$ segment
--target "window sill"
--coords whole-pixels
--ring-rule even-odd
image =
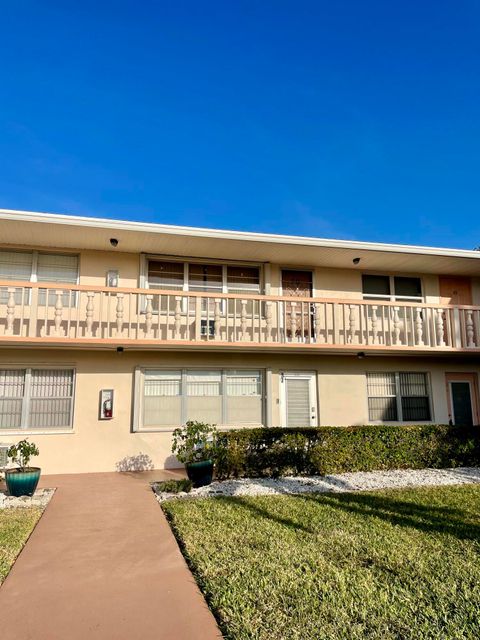
[[[383,421],[370,421],[366,424],[373,426],[380,426],[384,425],[391,426],[405,426],[426,425],[431,425],[438,424],[433,420],[425,420],[403,421],[389,421],[385,420]]]
[[[10,429],[0,429],[0,440],[4,436],[24,436],[47,435],[66,435],[75,434],[75,430],[71,429],[40,429],[36,430],[28,429],[18,429],[14,430]]]
[[[181,427],[184,425],[175,425],[177,426],[165,427],[155,427],[147,428],[141,427],[131,432],[135,434],[156,433],[172,433],[176,429]],[[216,425],[217,431],[222,432],[233,430],[242,429],[246,429],[261,428],[265,426],[258,423],[249,423],[244,425]]]

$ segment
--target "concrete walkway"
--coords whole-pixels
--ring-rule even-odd
[[[148,484],[149,479],[163,480],[167,474],[160,471],[147,474],[128,474],[110,473],[43,477],[41,486],[57,487],[56,493],[0,590],[0,637],[4,640],[210,640],[221,638],[214,619],[188,569],[162,512]]]

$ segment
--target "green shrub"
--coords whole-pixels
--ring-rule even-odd
[[[204,423],[197,421],[187,421],[185,425],[174,430],[172,436],[172,453],[174,453],[179,461],[185,464],[215,459],[217,451],[217,431],[215,425]]]
[[[169,480],[163,481],[155,483],[155,489],[157,492],[172,493],[176,494],[182,492],[190,493],[192,486],[192,482],[188,479],[183,479],[177,480],[171,479]]]
[[[415,468],[439,468],[463,466],[476,466],[480,464],[480,431],[476,428],[462,428],[445,425],[411,425],[405,426],[387,425],[370,426],[302,428],[262,428],[235,430],[218,434],[217,477],[275,477],[287,475],[310,475],[362,471]]]

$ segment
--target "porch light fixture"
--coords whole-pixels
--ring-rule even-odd
[[[359,264],[361,259],[360,257],[355,257],[357,258],[354,258],[352,262],[353,262],[354,265],[358,265]]]
[[[113,247],[117,247],[118,245],[119,240],[115,238],[111,238],[110,241],[111,246]]]
[[[122,346],[118,346],[116,349],[117,353],[123,353],[124,351],[124,347]]]
[[[361,360],[365,358],[365,352],[358,352],[357,357],[360,361]]]

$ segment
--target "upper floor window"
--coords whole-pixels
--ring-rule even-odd
[[[211,293],[241,293],[254,295],[260,293],[260,268],[255,266],[246,266],[200,263],[187,263],[149,259],[148,263],[147,278],[148,287],[154,289],[174,290]]]
[[[34,252],[6,251],[0,250],[0,280],[15,280],[31,282],[45,282],[73,284],[77,284],[78,274],[78,256],[59,254]]]
[[[74,255],[47,253],[35,251],[26,252],[18,251],[8,251],[0,250],[0,280],[70,284],[78,284],[78,256]],[[72,306],[76,304],[76,292],[65,292],[63,299],[63,306]],[[0,291],[0,303],[6,303],[8,296],[7,288],[2,287]],[[40,288],[38,301],[43,306],[46,302],[46,290]],[[54,291],[50,291],[48,298],[48,305],[55,305],[56,296]],[[16,304],[22,303],[22,290],[18,289],[15,294]],[[25,302],[28,302],[28,297],[25,292]]]
[[[423,302],[421,279],[417,277],[410,277],[362,274],[362,287],[364,299],[415,302]]]

